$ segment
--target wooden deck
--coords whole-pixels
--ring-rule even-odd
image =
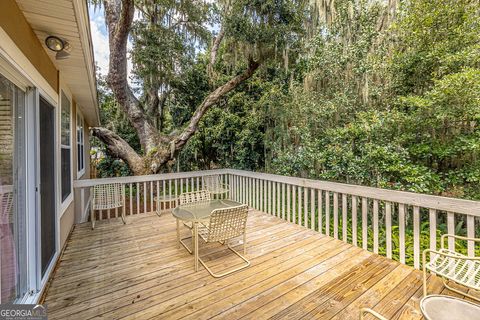
[[[201,265],[198,272],[193,271],[193,257],[183,248],[176,246],[175,221],[168,213],[159,218],[154,214],[129,216],[127,225],[122,225],[120,221],[99,222],[95,230],[91,230],[89,224],[76,225],[46,295],[49,319],[88,319],[93,318],[116,319],[124,318],[139,319],[239,319],[296,318],[315,319],[358,319],[360,307],[370,307],[392,319],[421,319],[417,304],[421,295],[421,272],[386,258],[368,252],[340,241],[263,213],[251,212],[248,224],[248,255],[253,265],[240,272],[218,279],[211,277]],[[242,262],[219,244],[206,245],[200,242],[200,254],[217,270]],[[437,280],[431,287],[431,292],[443,289]]]

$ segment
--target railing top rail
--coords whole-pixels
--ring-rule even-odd
[[[411,192],[383,189],[379,188],[325,181],[291,177],[265,173],[251,172],[241,170],[227,169],[227,173],[253,178],[273,181],[293,185],[346,194],[373,199],[415,206],[443,211],[452,212],[475,216],[480,216],[480,201],[476,201],[423,194]]]
[[[197,171],[125,177],[77,180],[74,183],[74,188],[88,188],[99,184],[118,183],[139,183],[155,181],[199,177],[215,174],[232,174],[251,178],[268,180],[281,183],[317,189],[379,200],[438,210],[458,213],[475,216],[480,216],[480,201],[476,201],[430,195],[403,191],[391,190],[365,186],[300,178],[271,174],[231,169],[218,169],[212,170]]]
[[[196,171],[186,172],[172,173],[160,174],[137,176],[118,177],[77,180],[74,181],[74,188],[86,188],[101,184],[118,183],[122,183],[126,184],[131,183],[139,183],[155,181],[164,180],[180,179],[185,178],[201,177],[206,175],[219,174],[225,174],[228,172],[224,169],[218,169],[214,170],[210,170]]]

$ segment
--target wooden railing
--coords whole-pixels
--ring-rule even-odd
[[[154,199],[155,195],[174,195],[203,188],[201,176],[216,174],[221,176],[222,181],[230,186],[230,198],[293,223],[301,225],[368,250],[420,268],[421,251],[428,248],[434,249],[439,246],[438,240],[442,232],[458,233],[458,229],[469,237],[479,236],[480,202],[346,184],[227,169],[117,178],[85,180],[76,181],[75,187],[83,189],[102,183],[120,182],[126,184],[127,215],[153,211],[156,205]],[[466,245],[466,253],[471,256],[475,255],[474,243],[469,241]],[[456,250],[456,243],[450,238],[448,244],[449,249]],[[465,222],[466,226],[457,229],[457,222]]]

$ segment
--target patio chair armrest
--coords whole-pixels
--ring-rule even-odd
[[[364,317],[368,314],[372,315],[373,316],[378,319],[382,320],[386,320],[388,319],[384,317],[380,314],[373,310],[369,308],[362,308],[360,312],[360,320],[364,319]]]
[[[455,255],[442,252],[435,250],[429,249],[427,249],[423,251],[423,265],[425,268],[426,262],[426,257],[428,253],[432,253],[440,255],[446,257],[463,260],[478,261],[480,261],[480,257],[476,257],[460,256]]]
[[[445,239],[450,238],[452,238],[460,240],[469,241],[480,242],[480,238],[472,238],[461,236],[456,235],[452,234],[445,234],[441,236],[441,248],[444,249],[445,247]]]

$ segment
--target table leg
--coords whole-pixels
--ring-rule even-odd
[[[194,260],[195,272],[199,271],[198,270],[198,261],[199,257],[198,242],[198,225],[195,221],[195,223],[193,223],[194,233],[194,240],[193,238],[194,244],[194,256],[195,262]]]
[[[180,243],[181,245],[180,238],[180,222],[178,218],[176,220],[176,227],[177,239],[177,243],[179,249],[180,247]]]

